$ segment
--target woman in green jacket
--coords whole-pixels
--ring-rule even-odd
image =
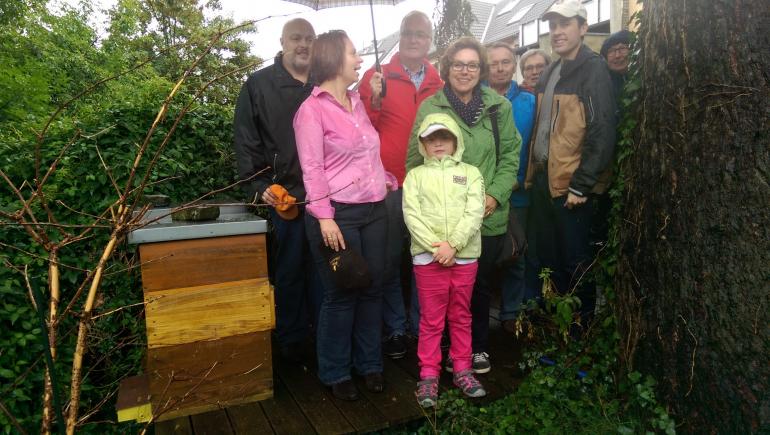
[[[521,141],[514,124],[510,102],[489,88],[481,86],[481,81],[486,80],[488,73],[487,55],[482,45],[472,37],[463,37],[452,43],[446,51],[440,62],[441,77],[446,83],[445,87],[420,105],[415,121],[408,149],[406,167],[407,171],[424,163],[418,148],[418,130],[426,116],[433,113],[443,113],[448,115],[459,125],[465,146],[462,161],[477,167],[482,175],[486,191],[484,217],[481,230],[482,248],[471,304],[472,326],[473,370],[477,373],[485,373],[490,371],[488,347],[489,313],[491,278],[507,227],[510,196],[517,178]],[[492,119],[496,115],[499,135],[499,154],[496,147]],[[452,372],[450,360],[445,368]]]

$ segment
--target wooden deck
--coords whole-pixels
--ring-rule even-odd
[[[359,400],[352,402],[341,401],[333,397],[330,390],[321,384],[316,375],[316,364],[312,357],[302,364],[283,364],[276,358],[274,368],[274,397],[267,400],[159,423],[154,426],[157,435],[178,434],[331,434],[366,433],[394,427],[424,418],[424,413],[415,400],[414,393],[419,371],[417,363],[415,342],[410,342],[408,356],[399,360],[384,359],[385,392],[376,394],[368,392],[364,387],[362,378],[356,380],[360,395]],[[486,402],[500,398],[512,390],[521,381],[518,366],[520,351],[515,339],[502,331],[493,311],[490,328],[490,349],[492,368],[490,373],[478,376],[488,392],[488,397],[479,400]],[[443,372],[441,381],[444,388],[451,388],[451,375]]]

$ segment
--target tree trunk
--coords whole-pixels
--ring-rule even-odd
[[[617,288],[617,306],[628,367],[653,375],[659,382],[659,393],[683,432],[712,433],[748,433],[770,430],[770,187],[768,183],[770,167],[770,7],[767,0],[655,0],[645,2],[639,33],[639,103],[634,112],[637,125],[633,136],[632,153],[622,168],[626,177]]]

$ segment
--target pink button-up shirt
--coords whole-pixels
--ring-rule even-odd
[[[387,191],[386,183],[396,189],[398,183],[393,175],[385,172],[380,157],[380,146],[379,135],[372,125],[357,92],[347,91],[353,107],[350,113],[329,93],[316,86],[297,112],[293,120],[298,155],[302,170],[307,199],[306,211],[318,219],[334,217],[334,208],[330,205],[331,200],[342,203],[357,204],[381,201],[385,198]]]

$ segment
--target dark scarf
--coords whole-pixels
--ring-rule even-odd
[[[473,89],[471,100],[466,104],[461,101],[451,89],[448,83],[443,88],[444,93],[453,109],[468,126],[472,126],[479,120],[483,110],[484,105],[481,96],[481,89],[480,84]]]

